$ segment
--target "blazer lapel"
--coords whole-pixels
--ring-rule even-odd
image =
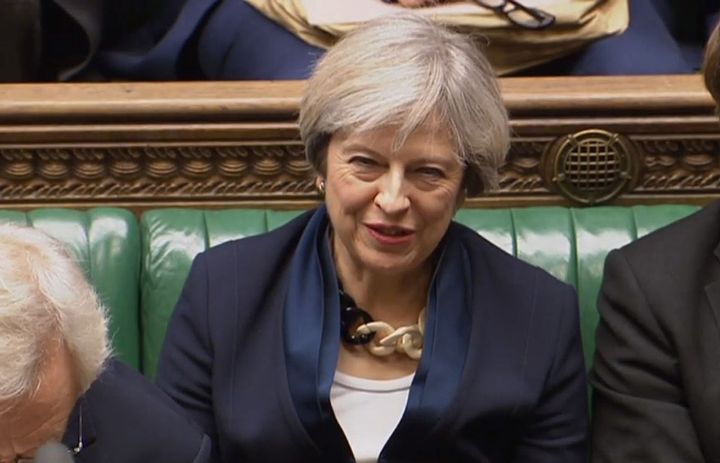
[[[287,294],[285,302],[283,325],[283,342],[286,358],[286,368],[288,384],[295,409],[309,436],[323,452],[324,461],[346,461],[352,452],[336,419],[330,403],[330,393],[338,357],[340,338],[340,312],[337,281],[327,234],[328,220],[324,207],[316,211],[308,223],[299,241],[290,266]]]
[[[463,230],[452,223],[442,245],[442,250],[432,282],[427,302],[427,316],[422,356],[409,391],[406,408],[398,425],[381,452],[391,460],[390,454],[410,461],[443,461],[443,456],[435,453],[439,447],[430,436],[439,421],[447,417],[448,411],[455,402],[465,369],[475,305],[481,307],[487,300],[480,301],[480,294],[485,295],[486,278],[480,287],[474,287],[475,281],[469,254],[464,242]]]
[[[717,423],[717,415],[720,411],[720,391],[716,391],[708,393],[708,407],[714,411],[707,413],[703,413],[698,417],[707,422],[702,427],[706,429],[698,429],[699,438],[706,457],[710,461],[716,461],[720,460],[720,442],[717,438],[717,433],[720,429]],[[720,349],[720,244],[714,250],[715,260],[706,271],[710,282],[705,287],[706,304],[708,304],[713,316],[718,335],[717,339],[718,343],[713,346],[704,346],[709,349]],[[708,388],[720,388],[720,386],[707,384]],[[720,364],[714,366],[720,369]],[[720,358],[720,354],[716,357]]]
[[[106,459],[102,451],[101,445],[97,443],[96,428],[89,409],[89,403],[83,398],[79,399],[75,407],[68,420],[66,431],[62,440],[63,444],[72,450],[76,450],[77,454],[74,457],[74,461],[81,463],[104,463]]]
[[[715,323],[720,335],[720,244],[715,248],[714,253],[716,260],[713,265],[711,265],[707,272],[709,276],[710,281],[705,287],[705,293],[709,304],[713,312]]]

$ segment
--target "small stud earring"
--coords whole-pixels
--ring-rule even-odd
[[[318,184],[317,186],[320,193],[323,195],[325,194],[325,180],[323,179],[321,179]]]

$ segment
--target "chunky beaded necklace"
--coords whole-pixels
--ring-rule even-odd
[[[345,342],[352,345],[362,345],[372,354],[378,356],[386,356],[395,352],[402,353],[413,359],[419,359],[422,354],[423,341],[425,324],[425,308],[421,311],[416,324],[395,328],[386,322],[376,321],[364,310],[357,306],[353,298],[345,293],[341,286],[339,290],[341,312],[340,322],[341,334],[341,339]]]

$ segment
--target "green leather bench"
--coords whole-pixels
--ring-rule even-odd
[[[279,226],[301,212],[245,209],[210,210],[176,209],[147,210],[138,223],[130,212],[119,209],[96,209],[83,212],[47,209],[34,211],[27,214],[0,212],[0,220],[12,220],[29,223],[70,244],[70,248],[80,260],[110,310],[113,342],[120,357],[153,376],[168,321],[194,256],[205,249],[225,241],[263,232]],[[675,205],[652,206],[575,208],[553,207],[537,207],[506,209],[464,209],[458,212],[456,220],[469,226],[503,249],[546,270],[577,288],[581,310],[581,319],[586,360],[589,368],[594,348],[594,331],[597,321],[596,301],[606,253],[696,210],[697,206]]]
[[[140,237],[136,218],[130,211],[119,209],[95,209],[84,212],[59,208],[55,209],[41,209],[26,213],[0,210],[0,222],[13,222],[35,227],[64,242],[90,278],[110,314],[110,333],[115,353],[129,364],[139,368],[141,364],[141,327],[139,317],[140,300],[139,295],[140,273]]]

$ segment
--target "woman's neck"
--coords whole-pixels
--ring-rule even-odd
[[[412,271],[406,272],[380,273],[365,269],[355,263],[350,259],[341,259],[336,259],[338,275],[345,292],[351,296],[359,306],[365,310],[376,320],[382,320],[394,326],[400,326],[416,323],[418,315],[426,303],[428,289],[432,273],[432,268],[430,263]]]

